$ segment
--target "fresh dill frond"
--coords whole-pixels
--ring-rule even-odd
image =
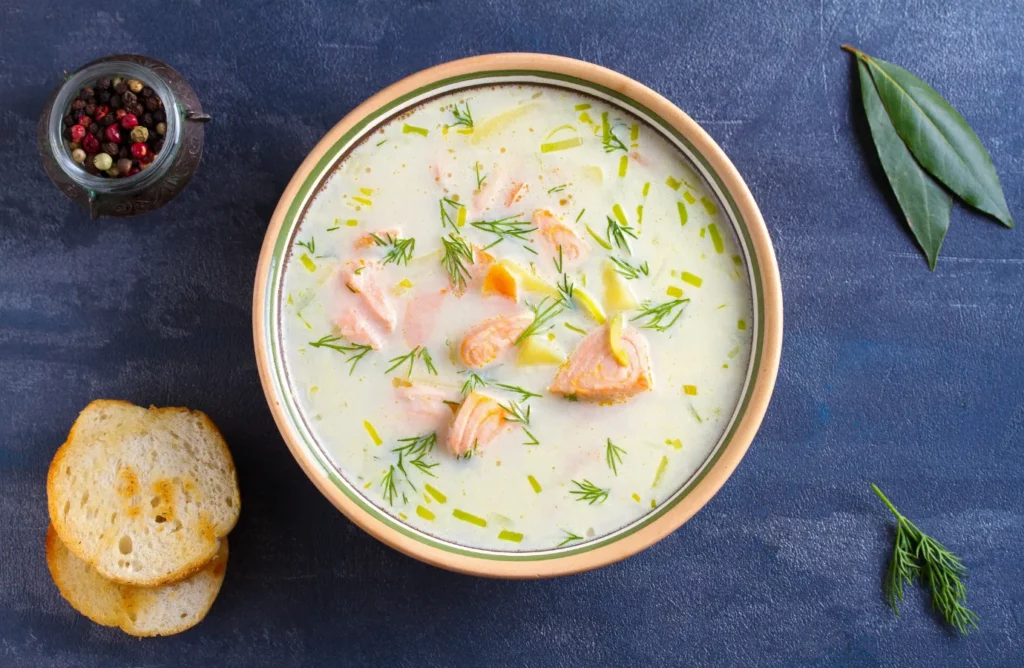
[[[524,445],[538,445],[539,442],[529,429],[531,414],[531,409],[528,404],[524,410],[516,401],[509,401],[507,405],[498,404],[507,414],[506,419],[507,421],[521,424],[524,432],[530,440],[529,442],[524,442]]]
[[[566,545],[572,542],[583,540],[583,537],[575,534],[569,531],[563,530],[563,534],[565,534],[565,538],[556,547],[561,547]]]
[[[897,524],[893,556],[886,576],[884,585],[887,601],[895,613],[899,615],[898,604],[904,600],[904,586],[919,580],[930,589],[933,608],[941,614],[944,620],[963,635],[977,628],[978,615],[966,607],[966,587],[963,581],[968,571],[959,558],[943,545],[924,533],[900,513],[876,485],[872,483],[871,488],[896,518]]]
[[[457,211],[464,206],[455,200],[446,197],[439,200],[440,217],[443,228],[449,225],[457,234],[459,231],[457,220],[458,215],[456,213],[456,218],[452,218],[452,211]]]
[[[407,265],[412,256],[415,246],[415,239],[411,238],[403,238],[395,237],[388,233],[383,239],[376,234],[371,233],[371,237],[375,245],[389,248],[384,257],[381,265],[386,265],[392,263],[403,265]]]
[[[487,381],[474,372],[468,372],[468,377],[462,387],[461,394],[467,395],[478,387],[482,387],[487,385]]]
[[[308,241],[296,241],[296,245],[302,247],[306,249],[310,255],[315,255],[315,238],[311,237]]]
[[[563,312],[565,308],[561,299],[553,300],[548,305],[549,297],[544,297],[539,304],[535,306],[527,303],[527,307],[534,312],[534,319],[515,340],[513,345],[517,345],[522,341],[529,337],[540,333],[547,330],[549,322]]]
[[[520,220],[518,214],[490,221],[486,220],[471,222],[472,227],[493,235],[497,238],[485,247],[484,251],[491,248],[506,240],[518,241],[522,243],[525,250],[537,254],[535,250],[529,246],[530,240],[529,235],[538,230],[528,221]]]
[[[607,222],[606,236],[609,244],[615,246],[631,254],[631,248],[627,236],[637,240],[637,235],[631,226],[622,224],[610,216],[606,216]]]
[[[641,312],[631,320],[635,321],[647,320],[639,327],[665,332],[679,319],[690,300],[685,298],[670,300],[660,304],[654,304],[649,301],[643,302]]]
[[[561,282],[556,286],[559,292],[561,302],[568,308],[573,309],[572,301],[574,288],[574,282],[570,282],[567,274],[563,273]]]
[[[474,169],[476,180],[476,190],[480,191],[485,180],[487,175],[485,174],[481,177],[481,170],[482,166],[478,160],[474,165]]]
[[[556,257],[553,258],[553,262],[555,266],[557,273],[563,273],[563,248],[560,243],[557,248],[558,253]]]
[[[602,120],[602,142],[605,153],[611,153],[618,150],[628,152],[625,144],[615,135],[613,126],[609,123],[608,112],[602,112],[601,116]]]
[[[398,439],[398,441],[401,445],[391,450],[410,458],[417,458],[422,457],[432,452],[437,442],[437,438],[436,431],[431,433],[423,435]]]
[[[551,194],[561,192],[566,189],[567,185],[563,184],[552,188],[547,191],[547,194]]]
[[[641,275],[645,276],[649,276],[649,267],[646,261],[639,265],[634,265],[625,260],[614,257],[610,257],[611,261],[616,265],[615,271],[629,280],[633,280],[638,279]]]
[[[346,356],[345,362],[350,364],[350,376],[354,371],[357,363],[371,351],[372,347],[368,345],[347,343],[341,337],[333,335],[327,335],[316,341],[310,341],[308,344],[315,348],[327,348],[335,351],[341,353]]]
[[[422,346],[417,346],[408,353],[388,360],[391,365],[384,373],[387,374],[408,363],[407,377],[411,377],[414,365],[417,359],[421,360],[424,364],[428,372],[433,375],[437,375],[437,371],[433,364],[432,359],[426,347]]]
[[[578,488],[575,490],[571,490],[570,493],[576,496],[576,501],[587,501],[589,506],[598,503],[602,503],[607,499],[609,492],[597,486],[589,480],[585,479],[582,483],[575,480],[570,481]]]
[[[622,462],[622,455],[627,453],[624,449],[613,444],[609,437],[607,441],[605,457],[608,467],[612,470],[614,475],[617,476],[617,468]]]
[[[519,386],[514,386],[501,383],[496,383],[495,386],[510,392],[516,393],[520,395],[520,401],[524,402],[531,398],[541,398],[542,395],[531,392]]]
[[[448,125],[452,127],[459,126],[463,126],[470,129],[474,128],[474,123],[468,102],[464,102],[464,110],[459,109],[458,102],[454,105],[452,113],[456,120]]]
[[[383,489],[383,498],[388,501],[389,505],[393,506],[395,497],[398,493],[397,487],[394,474],[395,470],[395,465],[390,465],[388,470],[381,481],[381,485]]]
[[[447,239],[443,236],[441,240],[445,250],[441,262],[453,285],[457,290],[466,289],[467,279],[472,278],[466,264],[472,265],[474,261],[473,251],[464,238],[452,232]]]

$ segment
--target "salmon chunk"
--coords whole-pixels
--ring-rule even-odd
[[[405,381],[396,385],[394,390],[396,398],[403,409],[403,413],[438,425],[450,419],[452,414],[446,401],[451,398],[452,393],[441,388],[426,384]]]
[[[475,368],[481,368],[490,364],[503,352],[511,348],[515,341],[533,321],[535,315],[531,312],[526,312],[515,315],[491,317],[470,328],[460,345],[460,357],[464,365]]]
[[[370,323],[362,311],[354,306],[348,306],[335,320],[335,324],[341,336],[358,345],[369,345],[375,350],[381,349],[385,343],[376,330]]]
[[[586,336],[559,371],[549,389],[550,392],[567,396],[571,395],[582,401],[618,403],[624,402],[640,392],[651,390],[654,385],[650,365],[648,343],[638,330],[626,326],[621,333],[622,347],[626,354],[628,364],[624,366],[615,359],[609,340],[609,325],[603,325]]]
[[[505,412],[496,400],[486,395],[472,391],[464,400],[455,417],[448,434],[447,448],[455,457],[461,457],[486,446],[499,435],[505,424]]]
[[[341,270],[341,279],[348,290],[359,296],[366,311],[388,332],[394,331],[397,323],[397,315],[394,307],[384,292],[377,280],[377,275],[381,269],[379,262],[359,260],[346,263]]]
[[[357,249],[362,249],[376,246],[377,242],[374,238],[374,236],[384,241],[391,239],[396,239],[401,238],[401,230],[398,228],[384,228],[362,235],[356,239],[353,246]]]
[[[589,251],[589,244],[570,227],[560,221],[549,210],[538,210],[533,213],[532,223],[540,231],[541,235],[549,246],[552,253],[557,256],[559,247],[561,247],[564,260],[574,262],[584,259]]]

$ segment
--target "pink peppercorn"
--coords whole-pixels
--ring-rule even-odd
[[[87,133],[86,127],[80,124],[76,124],[70,128],[70,135],[72,141],[78,143],[82,142]]]
[[[82,126],[88,128],[92,121],[90,117],[86,115],[82,115],[77,118],[77,123]]]
[[[131,130],[139,124],[138,118],[135,114],[131,113],[127,113],[122,117],[120,121],[121,127],[127,130]]]
[[[90,134],[86,134],[81,142],[83,149],[89,154],[98,152],[99,148],[99,140],[94,136]]]
[[[135,158],[140,160],[144,158],[148,157],[149,152],[149,148],[146,144],[141,142],[136,142],[131,147],[131,153]]]
[[[105,130],[105,136],[108,141],[118,143],[121,141],[121,136],[119,127],[116,124],[108,126]]]
[[[110,111],[109,107],[105,105],[99,105],[96,109],[93,118],[98,121],[105,117]]]

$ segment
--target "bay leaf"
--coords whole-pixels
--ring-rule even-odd
[[[928,261],[930,268],[934,270],[939,251],[949,226],[952,198],[918,163],[898,134],[884,106],[867,65],[862,61],[858,61],[862,98],[871,134],[883,168],[912,232]]]
[[[848,48],[868,67],[880,98],[897,132],[921,166],[969,205],[993,217],[1008,227],[1013,227],[1013,220],[1006,203],[998,176],[988,153],[974,132],[959,113],[940,95],[926,83],[905,69],[885,61],[874,58],[856,49]]]

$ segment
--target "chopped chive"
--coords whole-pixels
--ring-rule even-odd
[[[585,111],[583,111],[578,118],[579,121],[586,124],[593,125],[594,123],[590,115]]]
[[[622,207],[617,203],[612,206],[613,214],[619,223],[624,227],[628,227],[628,222],[624,214]]]
[[[643,210],[644,208],[642,204],[636,207],[638,221],[638,225],[642,225],[643,219]]]
[[[457,214],[456,221],[456,227],[464,227],[466,223],[467,215],[467,211],[465,207],[460,207]]]
[[[690,409],[691,413],[696,420],[699,422],[697,423],[703,423],[703,420],[700,415],[692,405],[691,405]]]
[[[424,488],[426,492],[432,496],[435,500],[442,504],[446,503],[447,499],[445,495],[435,488],[429,484],[424,484]]]
[[[350,198],[354,201],[366,206],[372,206],[372,201],[368,199],[361,197],[354,196],[354,197]]]
[[[618,169],[618,174],[620,178],[625,178],[628,167],[628,155],[624,155],[620,157]]]
[[[294,305],[294,303],[293,298],[291,293],[289,293],[287,299],[287,304],[290,305]]]
[[[350,219],[346,220],[346,225],[350,227],[354,227],[358,225],[358,221],[354,219]]]
[[[480,527],[486,527],[487,523],[485,519],[476,516],[458,509],[454,509],[452,514],[455,518]]]
[[[567,322],[564,324],[566,328],[570,330],[585,336],[587,333],[586,331],[571,324]]]
[[[723,240],[719,232],[717,225],[713,223],[708,225],[708,231],[710,234],[716,253],[721,254],[724,252],[724,245]]]
[[[681,182],[670,175],[667,177],[665,182],[667,186],[674,190],[678,190],[682,184]]]
[[[657,507],[657,504],[655,500],[651,498],[650,503],[650,507],[653,509]]]
[[[581,137],[572,137],[574,138],[551,142],[542,143],[540,147],[541,153],[546,153],[564,150],[574,148],[582,145],[583,141]]]
[[[363,195],[370,196],[374,193],[373,189],[364,187],[359,188],[359,190]]]
[[[701,202],[708,214],[713,216],[718,213],[718,209],[716,204],[706,196],[701,196]]]
[[[685,203],[680,200],[677,204],[677,208],[681,226],[685,226],[688,221],[688,212]]]
[[[667,468],[668,464],[668,460],[667,456],[663,456],[660,463],[655,476],[654,480],[652,484],[652,488],[656,487],[660,482]]]
[[[742,265],[742,258],[738,255],[733,255],[732,258],[734,264],[738,266]]]
[[[702,227],[700,230],[699,236],[702,238],[705,238],[706,234],[706,228]]]
[[[697,396],[697,387],[694,385],[684,385],[683,388],[685,394],[691,396]]]
[[[401,519],[404,520],[408,520],[408,516],[401,512],[398,513],[398,514]]]
[[[376,446],[380,446],[383,442],[372,424],[368,421],[364,419],[363,425],[366,430]]]
[[[368,481],[363,487],[365,489],[369,489],[371,486],[372,488],[373,483],[372,481]]]
[[[632,497],[634,500],[634,501],[639,503],[641,500],[640,496],[636,493],[634,493],[633,492]]]
[[[737,321],[737,329],[742,331],[747,329],[747,324],[745,320],[741,319]]]
[[[683,197],[689,205],[695,204],[696,200],[693,196],[689,191],[684,191]]]
[[[646,198],[648,195],[651,183],[646,181],[642,189],[642,196]]]
[[[558,192],[562,192],[567,186],[566,184],[562,184],[560,185],[552,188],[547,191],[547,194],[557,193]]]
[[[727,357],[731,359],[736,357],[740,352],[740,346],[736,346],[727,353]]]
[[[575,222],[578,223],[580,219],[581,219],[585,212],[585,208],[581,210],[576,219]]]
[[[541,486],[534,476],[528,474],[527,478],[529,482],[535,493],[539,494],[542,490]]]
[[[502,530],[498,535],[498,539],[510,542],[519,543],[523,540],[523,534],[506,530]]]
[[[679,298],[683,296],[683,291],[679,287],[675,286],[669,286],[666,291],[667,295],[674,298]]]
[[[607,250],[612,250],[613,246],[604,239],[599,236],[589,225],[585,225],[586,229],[598,244]]]
[[[326,231],[334,231],[340,229],[340,226],[334,226],[326,229]]]
[[[416,506],[416,512],[418,516],[427,520],[431,521],[435,519],[435,515],[433,512],[421,505]]]
[[[302,321],[306,328],[311,330],[312,326],[305,319],[302,315],[302,314],[297,312],[296,314],[301,321]]]
[[[695,287],[701,287],[702,283],[702,278],[691,273],[686,271],[682,271],[680,276],[681,280]]]
[[[666,439],[665,444],[671,446],[677,450],[682,450],[682,444],[680,439],[676,438],[677,439]]]
[[[415,133],[423,136],[427,136],[429,131],[425,128],[414,126],[407,124],[403,124],[402,132],[405,134]]]
[[[639,126],[636,124],[632,124],[630,128],[630,140],[634,142],[638,141],[639,133]]]
[[[315,272],[317,267],[313,260],[309,258],[307,254],[303,253],[300,257],[300,260],[304,267],[310,272]]]
[[[583,111],[591,108],[591,105],[587,103],[583,103],[579,104],[576,104],[574,108],[577,111]]]

